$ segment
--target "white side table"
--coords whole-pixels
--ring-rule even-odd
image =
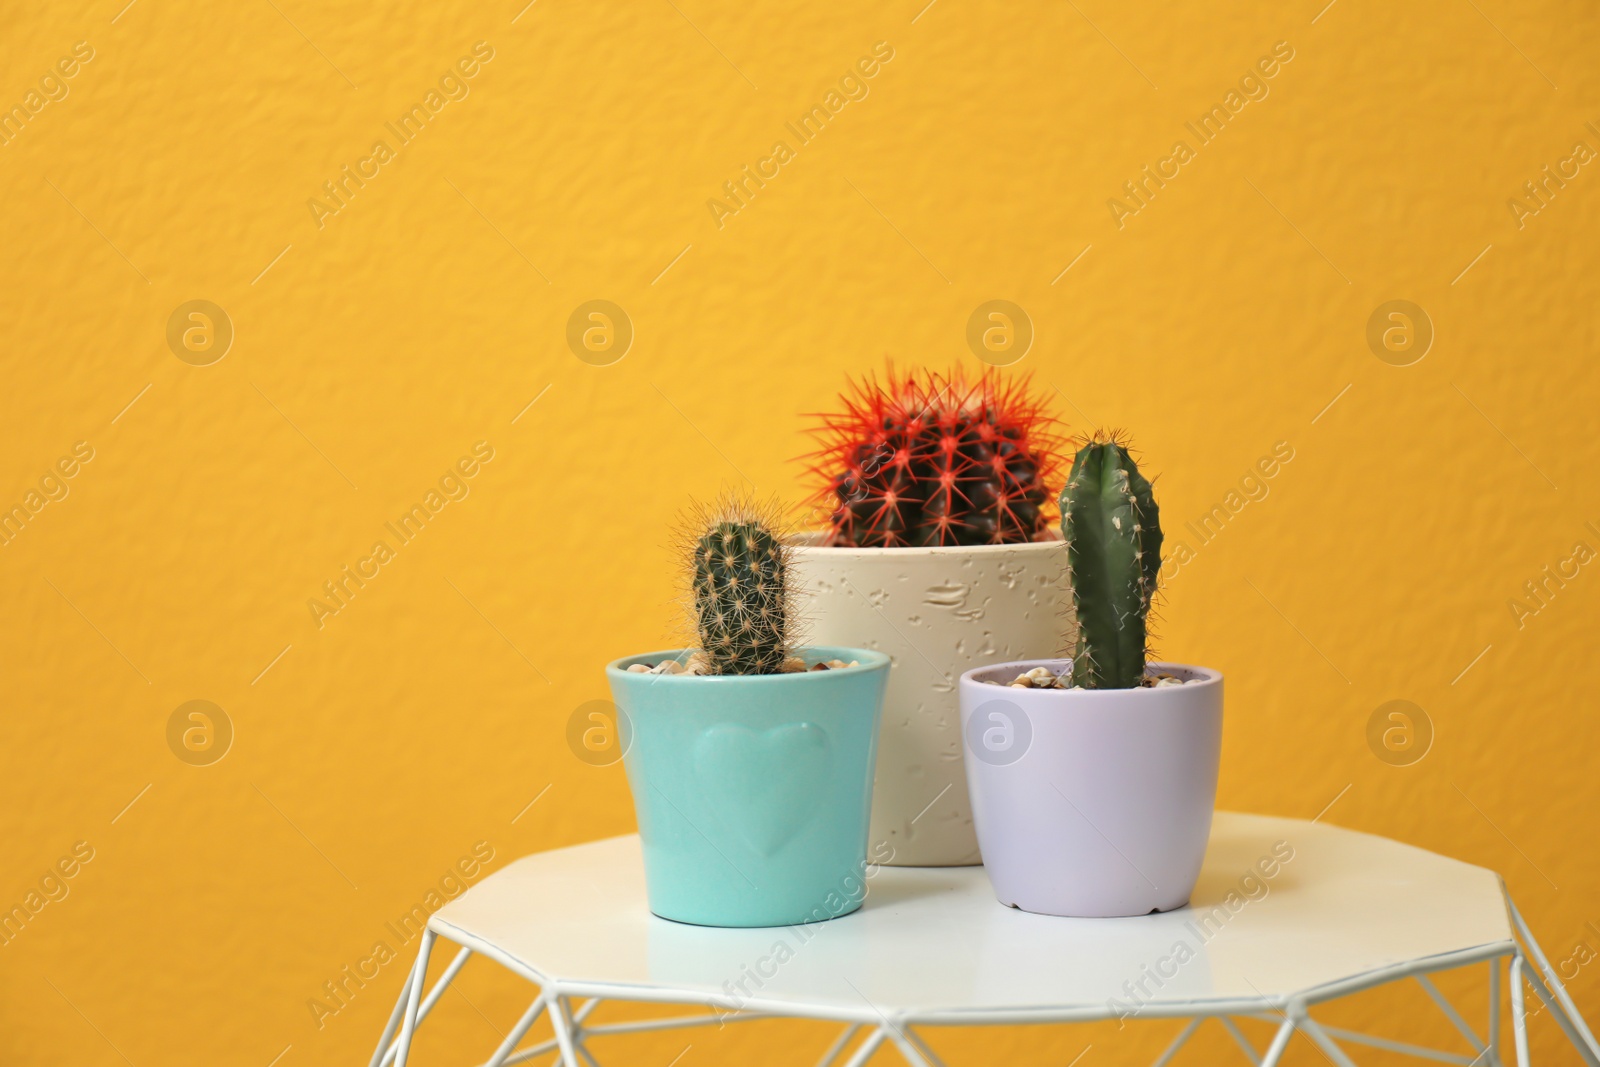
[[[887,1043],[917,1067],[942,1063],[924,1039],[929,1027],[1183,1017],[1192,1020],[1155,1064],[1166,1065],[1205,1019],[1217,1019],[1254,1063],[1275,1067],[1296,1031],[1313,1041],[1338,1067],[1354,1067],[1343,1045],[1365,1045],[1455,1064],[1498,1065],[1502,960],[1509,959],[1511,1012],[1518,1064],[1528,1064],[1524,985],[1534,989],[1586,1064],[1600,1067],[1600,1047],[1493,872],[1383,838],[1299,820],[1218,812],[1201,878],[1189,908],[1127,919],[1059,919],[1010,910],[997,903],[982,868],[869,868],[867,902],[854,915],[800,927],[734,930],[687,926],[655,917],[647,909],[640,845],[632,835],[524,857],[435,912],[371,1065],[404,1067],[416,1029],[473,953],[489,957],[539,987],[537,996],[486,1065],[500,1067],[556,1050],[565,1067],[598,1066],[589,1044],[607,1035],[782,1016],[834,1020],[845,1027],[819,1064],[834,1064],[856,1040],[846,1065],[860,1067]],[[1463,1051],[1438,1050],[1324,1025],[1311,1012],[1326,1001],[1406,978],[1419,982],[1462,1036]],[[1429,973],[1482,964],[1492,1004],[1483,1037],[1439,992]],[[712,1009],[671,1018],[587,1025],[589,1013],[607,1000],[683,1003]],[[423,996],[428,959],[436,937],[463,946],[432,989]],[[1243,1017],[1267,1018],[1278,1025],[1269,1047],[1257,1050],[1234,1020]],[[549,1014],[554,1037],[517,1048],[541,1014]]]

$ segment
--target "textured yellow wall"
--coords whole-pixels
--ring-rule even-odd
[[[336,1064],[367,1055],[413,952],[385,927],[459,869],[477,878],[517,855],[632,829],[621,769],[584,766],[563,740],[571,710],[604,693],[602,662],[666,642],[671,582],[661,531],[684,500],[739,481],[794,502],[803,413],[827,405],[845,376],[882,363],[977,366],[964,338],[974,308],[999,298],[1023,307],[1036,334],[1025,359],[1073,427],[1127,426],[1155,471],[1170,534],[1193,552],[1170,576],[1160,651],[1230,676],[1221,803],[1373,830],[1501,870],[1553,956],[1600,944],[1593,633],[1600,578],[1585,560],[1600,543],[1596,289],[1600,282],[1600,14],[1583,2],[1042,3],[718,4],[704,0],[355,4],[95,0],[8,13],[0,40],[0,106],[23,108],[0,137],[6,266],[0,293],[0,506],[27,514],[0,550],[5,711],[0,729],[0,905],[23,902],[58,863],[75,873],[0,952],[0,1059],[9,1064]],[[422,1035],[423,1062],[475,1062],[521,1007],[518,985],[475,963]],[[1003,1034],[1003,1052],[1092,1065],[1147,1061],[1170,1025]],[[811,1063],[825,1037],[800,1023],[698,1033],[681,1063]],[[568,349],[568,317],[595,298],[624,308],[635,334],[623,360],[596,367]],[[1396,698],[1420,706],[1435,735],[1421,762],[1391,766],[1368,748],[1369,717]],[[1341,1018],[1448,1041],[1414,990],[1368,997]],[[1420,306],[1434,335],[1426,354],[1368,346],[1368,319],[1394,299]],[[876,52],[875,72],[809,144],[786,129]],[[307,1004],[383,940],[398,953],[336,1013]],[[347,565],[377,572],[337,614],[306,606]],[[1274,54],[1209,144],[1186,128]],[[384,527],[437,489],[443,507],[403,546]],[[664,1065],[689,1039],[674,1035],[625,1042],[623,1056]],[[1259,459],[1292,450],[1256,500],[1229,496]],[[749,165],[778,173],[741,206],[722,190]],[[1238,509],[1207,544],[1183,529],[1217,504]],[[210,701],[213,739],[183,735],[193,700]],[[977,1034],[935,1037],[955,1062],[977,1062]],[[1171,177],[1143,201],[1123,190],[1148,164]],[[1578,1001],[1600,1015],[1600,967],[1573,979]],[[427,124],[406,143],[388,126],[420,103]],[[1534,1022],[1537,1050],[1555,1050],[1548,1019]]]

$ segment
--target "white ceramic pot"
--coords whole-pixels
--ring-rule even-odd
[[[957,681],[962,670],[1007,660],[1060,655],[1071,643],[1073,632],[1065,544],[1059,540],[995,546],[907,548],[842,548],[821,546],[815,535],[797,547],[793,564],[803,596],[801,611],[812,643],[864,647],[889,653],[892,665],[880,731],[870,831],[871,853],[896,866],[952,866],[982,863],[964,774]]]
[[[1058,673],[1070,667],[1070,660],[1054,659],[1011,663],[969,671],[960,678],[965,764],[985,866],[1000,903],[1027,911],[1082,918],[1139,915],[1181,907],[1188,901],[1201,868],[1213,814],[1221,748],[1223,678],[1208,668],[1162,663],[1150,667],[1188,680],[1180,686],[1108,690],[1022,689],[997,684],[1042,665]]]

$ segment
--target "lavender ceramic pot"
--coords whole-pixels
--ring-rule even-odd
[[[1188,901],[1202,866],[1214,807],[1221,748],[1223,677],[1211,669],[1174,664],[1150,664],[1151,672],[1171,673],[1185,684],[1120,690],[1030,689],[996,685],[1040,665],[1058,673],[1070,667],[1071,660],[1034,660],[978,668],[962,674],[959,685],[965,764],[977,834],[988,874],[1001,904],[1028,911],[1061,916],[1098,917],[1139,915],[1181,907]]]

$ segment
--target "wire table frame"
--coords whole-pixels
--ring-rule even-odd
[[[1187,908],[1129,919],[1060,919],[1015,911],[997,903],[981,868],[868,868],[865,879],[839,891],[864,901],[860,911],[801,927],[735,930],[692,927],[648,913],[639,840],[635,834],[524,857],[449,902],[432,916],[369,1067],[407,1067],[418,1028],[471,957],[483,955],[535,985],[537,994],[483,1067],[506,1067],[553,1053],[563,1067],[600,1067],[591,1043],[615,1035],[778,1018],[824,1019],[842,1026],[818,1067],[860,1067],[888,1047],[917,1067],[945,1067],[925,1036],[939,1026],[1007,1025],[1185,1018],[1189,1021],[1153,1065],[1167,1067],[1207,1019],[1224,1028],[1252,1065],[1276,1067],[1298,1033],[1340,1067],[1354,1067],[1348,1045],[1473,1067],[1501,1067],[1503,1001],[1509,999],[1515,1063],[1528,1067],[1528,989],[1540,1000],[1584,1063],[1600,1067],[1600,1045],[1495,873],[1393,841],[1314,822],[1218,812],[1199,885]],[[1406,980],[1418,983],[1461,1037],[1461,1052],[1335,1027],[1316,1018],[1315,1009],[1341,997]],[[1461,968],[1482,970],[1490,1009],[1480,1034],[1430,977]],[[610,1000],[710,1008],[665,1018],[590,1023],[594,1010]],[[460,947],[431,988],[425,988],[429,961],[441,940]],[[1242,1018],[1274,1023],[1271,1042],[1259,1049],[1237,1023]],[[522,1045],[541,1017],[549,1020],[551,1037]]]

